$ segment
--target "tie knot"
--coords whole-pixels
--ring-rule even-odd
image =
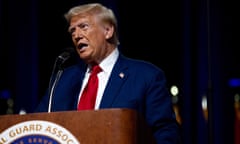
[[[101,67],[98,65],[94,65],[92,68],[91,74],[96,74],[100,72],[101,71],[102,71]]]

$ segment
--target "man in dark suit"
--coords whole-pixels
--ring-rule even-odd
[[[179,131],[172,105],[171,98],[166,87],[166,81],[164,73],[161,69],[150,63],[145,61],[132,59],[126,57],[121,54],[118,48],[119,44],[117,29],[117,21],[113,11],[102,5],[97,3],[75,6],[64,15],[69,24],[69,29],[76,52],[79,58],[79,62],[76,64],[65,68],[54,89],[54,95],[49,101],[49,95],[45,96],[37,108],[36,112],[40,112],[53,111],[77,110],[78,105],[81,100],[83,90],[87,83],[92,66],[97,64],[101,67],[102,71],[97,74],[99,86],[98,86],[96,98],[93,109],[97,110],[107,108],[129,108],[135,110],[144,117],[147,124],[150,128],[158,144],[174,144],[178,143],[179,137]]]

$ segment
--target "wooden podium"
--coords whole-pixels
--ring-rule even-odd
[[[73,144],[72,141],[66,139],[70,139],[68,135],[72,134],[76,138],[80,144],[140,144],[153,143],[149,141],[149,136],[145,126],[139,118],[138,114],[134,110],[126,109],[102,109],[100,110],[72,111],[55,112],[47,113],[34,113],[22,115],[6,115],[0,116],[0,144],[8,144],[8,137],[16,137],[16,135],[26,132],[34,132],[39,131],[43,128],[42,124],[36,123],[39,121],[44,121],[52,123],[58,125],[64,129],[70,132],[70,133],[64,135],[63,130],[55,127],[56,126],[49,126],[45,129],[44,133],[49,133],[53,136],[58,137],[68,144]],[[34,124],[24,124],[23,123],[28,121],[35,122]],[[19,126],[13,127],[18,124],[22,124]],[[5,134],[6,136],[2,135]]]

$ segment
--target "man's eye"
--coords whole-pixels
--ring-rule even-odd
[[[75,29],[73,28],[69,30],[69,33],[72,35],[74,33]]]
[[[89,25],[86,23],[84,23],[80,25],[80,28],[84,30],[88,29]]]

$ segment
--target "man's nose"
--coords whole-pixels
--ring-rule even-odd
[[[74,34],[74,38],[77,42],[81,39],[82,39],[83,36],[81,30],[77,29],[76,30]]]

